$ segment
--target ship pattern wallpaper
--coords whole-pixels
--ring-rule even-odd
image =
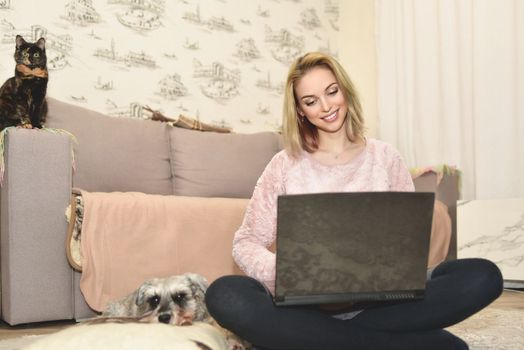
[[[49,73],[48,96],[103,113],[112,117],[133,118],[149,118],[150,114],[144,107],[156,110],[171,118],[182,115],[217,126],[230,128],[235,132],[279,131],[281,126],[283,91],[287,72],[294,59],[309,51],[320,51],[338,57],[339,0],[58,0],[50,1],[26,0],[0,0],[0,78],[3,82],[14,74],[15,38],[17,34],[32,42],[45,37]]]

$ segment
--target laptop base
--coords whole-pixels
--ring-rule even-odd
[[[367,293],[363,292],[357,293],[352,293],[352,295],[344,294],[320,295],[290,296],[275,298],[274,302],[276,306],[307,305],[318,304],[331,304],[359,302],[380,302],[403,301],[410,301],[423,299],[425,295],[425,290],[410,290],[408,291],[382,292],[373,292]]]

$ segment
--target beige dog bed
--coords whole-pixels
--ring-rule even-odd
[[[219,350],[228,350],[228,344],[225,337],[213,326],[203,323],[196,323],[190,326],[177,327],[164,324],[125,323],[104,323],[100,324],[92,324],[76,325],[44,337],[27,346],[23,350],[113,350],[117,349],[128,350],[151,349],[160,350],[174,349],[181,350],[200,350],[204,349]]]

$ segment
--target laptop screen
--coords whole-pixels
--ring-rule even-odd
[[[354,192],[350,193],[327,193],[292,195],[286,195],[278,197],[277,232],[277,255],[275,303],[279,305],[327,303],[419,298],[424,294],[434,200],[434,193],[408,192]]]

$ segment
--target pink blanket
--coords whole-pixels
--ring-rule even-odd
[[[89,306],[97,311],[102,311],[107,302],[124,296],[134,290],[147,279],[191,272],[203,274],[210,282],[225,273],[240,273],[231,258],[233,234],[240,225],[247,203],[247,199],[205,198],[152,195],[140,193],[93,193],[82,191],[84,202],[84,218],[82,228],[81,250],[82,254],[82,274],[80,282],[80,288]]]

